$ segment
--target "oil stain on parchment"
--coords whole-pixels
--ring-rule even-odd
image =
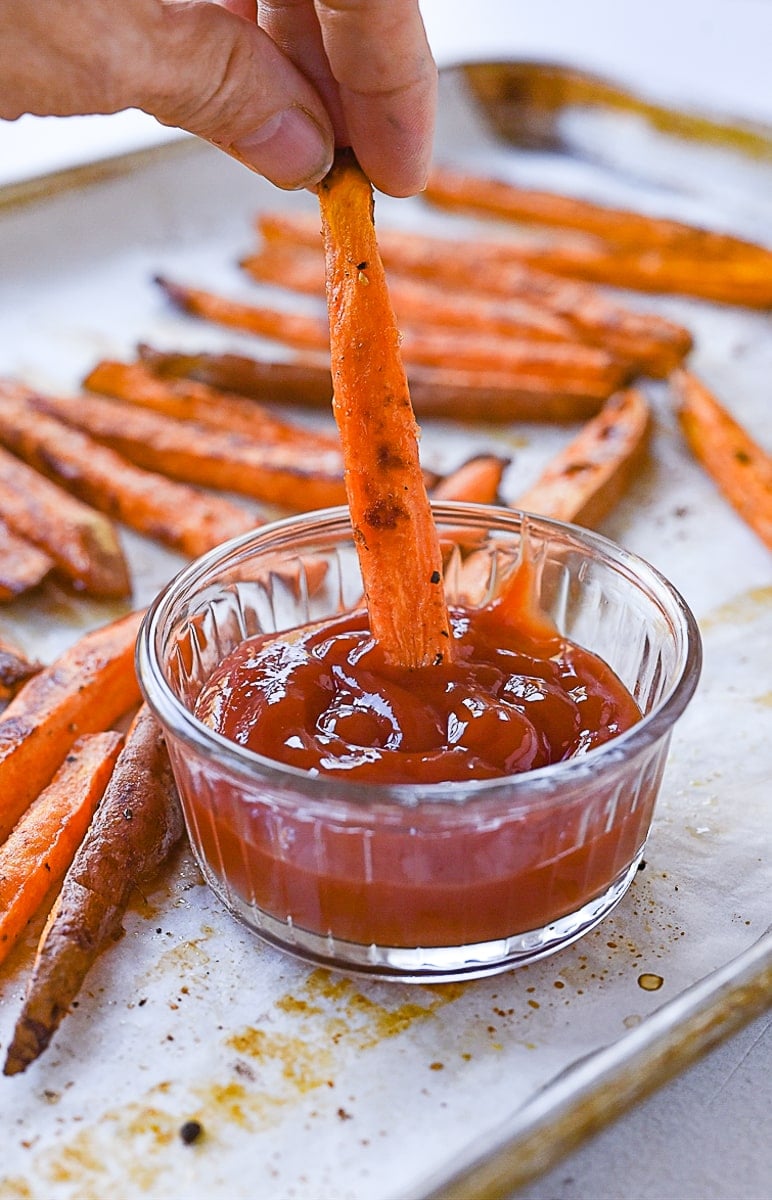
[[[414,1024],[433,1020],[441,1009],[461,996],[468,985],[459,983],[418,989],[416,1000],[388,1003],[364,994],[355,982],[320,969],[313,971],[296,990],[280,997],[264,1022],[223,1033],[222,1069],[215,1077],[197,1080],[183,1088],[165,1080],[149,1089],[142,1099],[113,1107],[60,1144],[35,1155],[33,1179],[66,1189],[80,1200],[101,1200],[117,1179],[137,1193],[151,1192],[177,1163],[207,1146],[227,1147],[231,1130],[257,1132],[278,1124],[291,1108],[314,1090],[334,1087],[336,1075],[354,1055],[360,1054],[408,1031]],[[35,1200],[44,1193],[23,1178],[0,1177],[0,1196]],[[185,1146],[179,1130],[189,1121],[199,1122],[202,1130],[194,1148]]]

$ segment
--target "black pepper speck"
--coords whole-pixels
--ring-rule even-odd
[[[179,1135],[182,1141],[186,1145],[191,1145],[200,1139],[203,1134],[203,1127],[197,1120],[186,1121],[180,1128]]]

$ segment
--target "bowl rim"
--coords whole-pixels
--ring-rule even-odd
[[[596,531],[508,506],[447,501],[431,503],[435,518],[473,527],[503,524],[522,534],[525,526],[557,535],[607,561],[641,586],[682,635],[681,671],[663,698],[631,728],[585,754],[533,770],[489,779],[424,783],[366,783],[322,773],[314,774],[260,755],[221,735],[200,720],[177,698],[166,679],[155,652],[158,631],[184,593],[232,557],[241,555],[249,545],[313,524],[318,531],[350,527],[350,513],[345,505],[296,514],[266,523],[222,543],[182,568],[159,592],[148,607],[137,635],[135,658],[138,680],[145,701],[164,729],[203,756],[255,783],[271,784],[309,802],[326,800],[321,792],[334,790],[335,800],[362,813],[382,805],[404,809],[432,803],[448,803],[464,807],[506,787],[510,803],[527,799],[529,806],[553,800],[569,780],[574,783],[597,775],[600,769],[627,763],[668,734],[694,695],[702,669],[702,641],[697,620],[680,592],[664,575],[644,559]]]

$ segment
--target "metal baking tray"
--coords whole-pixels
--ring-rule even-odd
[[[657,412],[651,461],[603,529],[671,577],[696,612],[705,638],[705,671],[695,701],[677,729],[643,869],[622,904],[597,930],[551,959],[488,980],[431,987],[361,981],[306,966],[257,941],[220,908],[184,848],[152,888],[133,898],[122,939],[100,958],[49,1050],[25,1075],[0,1081],[4,1130],[0,1196],[46,1199],[118,1196],[334,1199],[505,1195],[770,1002],[772,941],[766,930],[772,875],[768,853],[772,652],[772,574],[769,554],[720,497],[682,445],[664,384],[645,384]],[[188,141],[43,180],[0,196],[0,370],[51,390],[72,389],[99,356],[129,356],[140,339],[164,347],[266,350],[267,344],[217,330],[170,311],[151,281],[159,273],[250,297],[259,294],[235,265],[253,243],[252,219],[261,208],[314,208],[312,196],[280,193],[206,146]],[[769,137],[755,129],[762,153],[739,138],[700,140],[653,124],[650,114],[601,99],[553,102],[548,127],[524,149],[503,138],[522,126],[491,117],[490,82],[500,107],[519,68],[502,64],[444,72],[437,155],[510,172],[514,178],[727,228],[771,242]],[[696,332],[692,366],[760,440],[769,443],[768,388],[772,359],[768,315],[674,298],[630,297],[630,303],[680,318]],[[503,486],[507,498],[523,490],[573,430],[563,427],[470,425],[426,421],[421,446],[427,465],[445,470],[479,449],[495,447],[512,458]],[[0,609],[0,629],[44,660],[119,610],[51,588]],[[145,604],[182,561],[127,531],[124,537],[136,580],[135,604]],[[7,1044],[31,964],[37,926],[0,973],[0,1043]],[[423,202],[377,199],[378,222],[430,229],[476,228],[432,212]],[[186,1146],[178,1130],[195,1118],[205,1132]]]

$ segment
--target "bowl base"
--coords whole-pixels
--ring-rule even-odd
[[[410,948],[359,944],[335,938],[332,934],[322,936],[277,919],[234,897],[225,897],[215,881],[210,880],[214,889],[231,912],[264,941],[308,963],[351,975],[381,980],[430,984],[486,977],[534,962],[569,945],[596,927],[619,902],[630,887],[643,853],[643,846],[635,859],[612,883],[606,891],[577,910],[541,928],[482,943],[454,946]]]

